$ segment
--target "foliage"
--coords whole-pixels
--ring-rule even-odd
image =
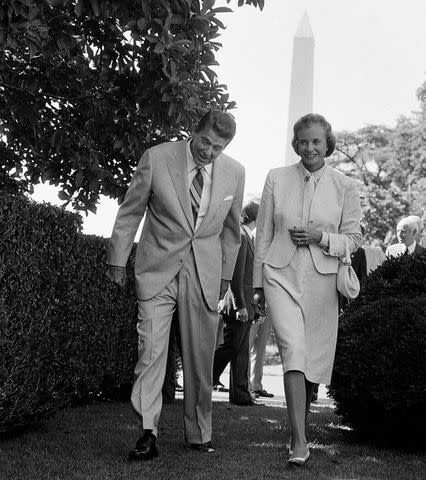
[[[31,191],[32,185],[47,181],[61,188],[60,199],[72,204],[77,209],[96,211],[96,204],[101,194],[121,199],[141,155],[146,148],[170,139],[183,138],[207,107],[230,109],[236,104],[229,100],[225,85],[219,83],[212,67],[217,64],[215,53],[222,46],[218,41],[221,29],[225,28],[218,15],[232,11],[229,7],[216,7],[214,0],[0,0],[0,186],[11,191]],[[265,0],[238,0],[238,6],[249,4],[262,9]]]
[[[65,212],[59,208],[35,203],[22,197],[0,194],[0,223],[4,228],[0,243],[0,359],[0,432],[9,431],[50,416],[71,402],[84,399],[90,394],[131,383],[133,378],[133,369],[137,354],[137,346],[135,330],[135,313],[134,286],[131,282],[124,292],[116,288],[105,276],[107,240],[94,236],[85,236],[80,233],[81,219],[79,215]]]
[[[402,442],[406,444],[424,438],[426,431],[426,363],[424,353],[426,345],[426,326],[424,315],[426,308],[426,253],[415,256],[406,256],[388,260],[368,277],[362,287],[360,295],[345,311],[341,317],[333,376],[329,390],[336,403],[338,413],[343,416],[344,421],[354,426],[356,430],[382,441]]]
[[[388,244],[395,235],[395,228],[399,219],[410,214],[415,214],[423,217],[426,207],[426,81],[417,92],[421,110],[410,117],[400,117],[395,128],[378,125],[370,125],[355,132],[342,132],[338,137],[336,152],[331,159],[331,164],[359,180],[363,214],[367,240],[377,239]]]

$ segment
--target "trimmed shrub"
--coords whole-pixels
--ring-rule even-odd
[[[131,261],[129,264],[129,286],[120,290],[105,277],[107,240],[99,237],[81,235],[81,217],[50,205],[34,203],[26,198],[0,194],[0,203],[0,432],[10,431],[48,417],[72,402],[84,399],[107,388],[112,389],[132,382],[134,364],[137,356],[137,339],[134,328],[136,307]]]
[[[336,402],[337,413],[343,416],[343,420],[371,438],[393,442],[415,442],[424,437],[426,430],[426,324],[425,320],[426,304],[426,254],[414,256],[407,256],[388,260],[367,278],[358,297],[341,316],[333,376],[329,392]]]

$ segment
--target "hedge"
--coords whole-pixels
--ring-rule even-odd
[[[135,332],[136,304],[132,280],[124,290],[115,286],[104,276],[108,240],[97,236],[86,236],[81,233],[81,217],[50,205],[36,203],[24,197],[0,194],[0,432],[8,432],[46,418],[73,402],[105,390],[131,384],[137,352],[137,340]],[[129,271],[133,265],[129,262]]]
[[[337,413],[343,416],[343,420],[360,432],[375,440],[406,444],[410,442],[417,445],[426,433],[426,283],[426,254],[414,256],[407,256],[388,260],[367,278],[358,297],[343,314],[340,322],[334,370],[329,392],[336,403]]]

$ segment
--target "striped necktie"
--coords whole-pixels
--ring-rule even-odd
[[[190,187],[190,194],[191,206],[193,214],[194,222],[194,227],[196,226],[201,199],[204,182],[202,171],[204,167],[198,167],[196,175],[194,177]]]

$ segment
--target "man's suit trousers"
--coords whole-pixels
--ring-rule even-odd
[[[184,381],[184,420],[185,440],[190,443],[204,443],[211,440],[212,422],[212,370],[218,322],[218,313],[209,309],[203,296],[192,249],[179,272],[167,286],[158,294],[146,301],[139,300],[137,332],[139,336],[139,359],[135,368],[135,380],[131,397],[132,405],[140,417],[143,429],[152,429],[156,435],[162,404],[161,391],[165,374],[170,327],[174,310],[178,308],[179,326],[181,338]]]

